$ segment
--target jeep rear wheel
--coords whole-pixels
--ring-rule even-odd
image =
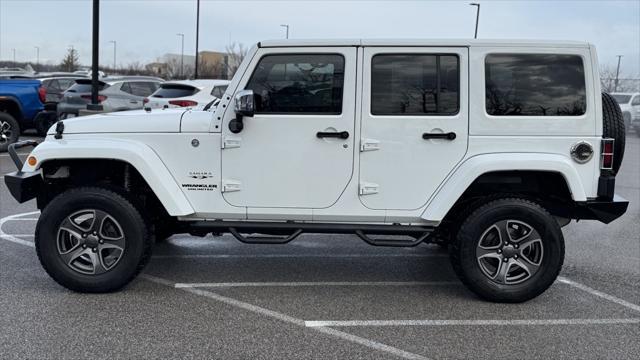
[[[521,198],[505,198],[492,201],[478,208],[465,220],[452,244],[450,254],[453,267],[462,282],[475,293],[485,299],[498,302],[522,302],[533,298],[541,294],[555,281],[562,267],[564,256],[564,242],[561,230],[556,220],[538,204]]]
[[[120,289],[132,280],[142,269],[150,257],[151,247],[151,240],[146,224],[138,210],[126,199],[117,193],[101,188],[80,188],[70,190],[54,198],[43,211],[36,228],[35,243],[38,256],[45,270],[56,282],[69,289],[81,292],[108,292]]]

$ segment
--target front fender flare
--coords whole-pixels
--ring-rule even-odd
[[[37,146],[31,153],[38,161],[35,166],[23,165],[23,171],[35,171],[39,169],[41,164],[49,160],[60,159],[109,159],[123,161],[134,167],[143,177],[165,208],[170,216],[186,216],[194,213],[193,208],[165,165],[152,148],[140,142],[121,139],[102,139],[98,138],[70,139],[68,135],[64,140],[46,141]]]
[[[496,153],[477,155],[469,158],[460,164],[456,170],[444,181],[430,200],[421,216],[424,220],[435,221],[441,221],[468,187],[480,176],[486,173],[498,171],[511,171],[515,170],[530,171],[543,171],[560,173],[564,178],[572,195],[574,201],[586,201],[587,199],[581,179],[570,159],[562,155],[541,153],[511,153],[505,154]]]

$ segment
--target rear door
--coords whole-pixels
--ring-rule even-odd
[[[383,48],[369,47],[364,49],[362,121],[361,129],[359,189],[361,202],[368,208],[406,210],[417,209],[423,206],[447,176],[463,158],[467,150],[468,130],[468,48]]]

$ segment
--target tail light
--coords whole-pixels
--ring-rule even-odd
[[[601,169],[605,170],[609,170],[613,168],[614,150],[614,139],[608,138],[606,139],[602,139],[601,154]]]
[[[97,97],[98,103],[100,103],[107,99],[107,96],[102,95],[98,95],[98,99]],[[81,95],[81,98],[91,101],[91,95]]]
[[[148,98],[144,98],[143,100],[143,104],[147,104],[149,101],[149,99]]]
[[[169,104],[174,105],[181,107],[191,107],[196,106],[199,104],[197,102],[190,100],[171,100],[170,99]]]
[[[39,98],[42,103],[45,103],[46,101],[46,94],[47,92],[45,87],[41,86],[38,90],[38,92]]]

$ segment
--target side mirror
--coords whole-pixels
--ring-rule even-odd
[[[235,97],[235,110],[234,108],[236,114],[242,117],[254,117],[254,95],[253,90],[241,90]]]
[[[231,120],[228,125],[231,132],[234,133],[238,133],[242,131],[244,126],[243,123],[243,117],[254,117],[254,94],[252,90],[241,90],[235,97],[235,108],[236,118]]]

